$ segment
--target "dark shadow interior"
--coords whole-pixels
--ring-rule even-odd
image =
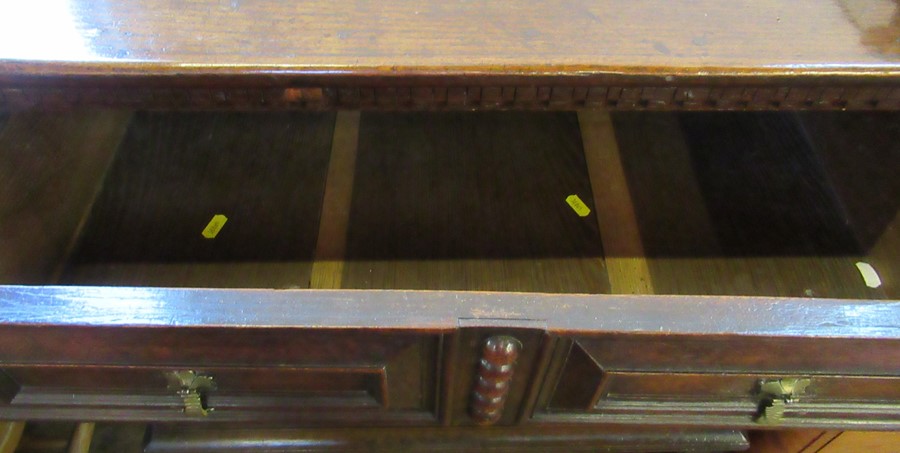
[[[610,291],[604,259],[622,258],[646,259],[659,293],[707,294],[712,293],[853,297],[875,297],[867,290],[845,290],[860,283],[852,264],[865,257],[881,239],[898,234],[891,229],[900,196],[900,118],[897,113],[711,113],[620,112],[611,114],[617,146],[643,248],[641,256],[605,255],[591,178],[576,112],[493,112],[361,113],[343,257],[344,288],[454,289],[598,293]],[[232,281],[235,286],[307,287],[316,250],[335,128],[335,113],[257,112],[138,112],[130,118],[60,276],[62,283],[212,286]],[[229,219],[213,241],[199,234],[217,213]],[[592,212],[580,217],[565,200],[576,194]],[[180,277],[145,278],[155,266],[165,267]],[[112,270],[134,265],[140,266],[126,279]],[[262,263],[250,277],[245,270]]]

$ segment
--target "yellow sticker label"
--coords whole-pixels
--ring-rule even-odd
[[[215,238],[221,230],[224,225],[228,220],[226,216],[221,214],[216,214],[218,215],[214,215],[202,232],[202,235],[204,238],[211,239]]]
[[[577,195],[573,194],[568,196],[565,200],[576,213],[578,215],[581,217],[585,217],[589,215],[591,211],[585,204]]]
[[[879,275],[872,265],[868,263],[859,261],[855,263],[855,264],[863,278],[865,285],[871,288],[877,288],[881,286],[882,282]]]

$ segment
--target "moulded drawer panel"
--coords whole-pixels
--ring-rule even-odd
[[[614,399],[642,399],[686,401],[743,401],[755,403],[759,394],[761,381],[781,379],[783,375],[747,374],[658,373],[624,372],[609,372],[602,381],[594,405],[601,407],[604,401]],[[811,381],[802,394],[796,397],[797,401],[812,402],[861,402],[900,401],[900,378],[889,377],[831,376],[803,376]]]
[[[331,331],[260,329],[253,331],[217,329],[210,334],[222,341],[218,348],[206,347],[203,332],[156,329],[123,329],[114,332],[81,327],[72,331],[74,337],[99,346],[65,354],[67,347],[61,342],[55,353],[50,349],[38,350],[34,356],[14,354],[16,347],[7,349],[0,366],[0,408],[0,417],[15,418],[24,413],[30,417],[71,418],[84,412],[96,419],[137,420],[185,419],[184,406],[174,372],[190,372],[213,379],[214,387],[202,391],[204,404],[214,409],[201,420],[295,420],[313,424],[370,423],[435,423],[440,335],[404,333],[369,333],[357,330]],[[136,346],[141,339],[146,347],[134,350],[130,365],[122,365],[123,344]],[[34,339],[47,344],[63,337],[52,330]],[[240,340],[252,341],[260,354],[251,357]],[[185,341],[183,347],[167,348],[174,338]],[[103,341],[103,333],[112,334]]]
[[[857,423],[871,423],[870,427],[900,425],[900,376],[870,376],[806,373],[799,371],[716,372],[714,365],[709,372],[699,372],[694,364],[687,363],[684,371],[674,367],[664,371],[621,370],[614,361],[608,366],[577,341],[570,350],[546,409],[549,414],[593,414],[598,421],[616,421],[705,424],[713,425],[725,423],[749,426],[755,423],[773,423],[839,426]],[[795,379],[803,382],[802,390],[775,397],[764,389],[765,383],[788,382]],[[775,418],[765,415],[774,398],[785,401],[784,413]],[[777,359],[773,359],[772,368],[777,367]],[[614,357],[625,357],[616,351]],[[654,364],[648,363],[646,367],[652,369]]]

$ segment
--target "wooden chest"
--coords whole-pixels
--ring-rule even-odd
[[[526,7],[509,2],[292,2],[196,0],[189,3],[73,0],[62,5],[0,6],[7,27],[0,32],[0,419],[151,423],[147,451],[471,450],[604,451],[736,450],[748,447],[746,431],[794,429],[900,429],[900,178],[900,57],[896,2],[697,2],[690,8],[654,2],[544,2]]]

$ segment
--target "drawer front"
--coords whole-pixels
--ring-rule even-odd
[[[595,409],[603,406],[604,402],[616,400],[697,401],[733,401],[738,402],[751,401],[756,402],[768,393],[762,388],[767,383],[779,380],[794,379],[806,381],[802,393],[793,394],[792,400],[808,402],[876,402],[888,400],[900,401],[900,378],[892,377],[828,376],[804,376],[796,378],[786,378],[781,375],[750,374],[656,373],[611,371],[606,373],[590,406]]]
[[[98,332],[88,328],[71,330],[69,337],[97,347],[63,353],[69,345],[53,334],[67,329],[31,336],[30,356],[17,356],[15,347],[7,349],[0,365],[0,397],[6,404],[0,410],[3,417],[12,418],[19,414],[65,418],[70,414],[88,412],[90,418],[123,420],[292,421],[314,424],[400,423],[427,424],[435,423],[439,335],[393,333],[383,334],[360,331],[263,330],[213,329],[204,334],[224,341],[214,348],[209,338],[200,341],[201,332],[194,332],[197,340],[192,342],[185,333],[158,329],[126,329]],[[126,363],[122,360],[122,344],[136,347]],[[258,354],[245,356],[245,345],[257,345]],[[34,341],[57,346],[56,352],[33,345]],[[28,338],[28,329],[21,329],[15,337]],[[13,340],[5,329],[0,339]],[[181,348],[171,346],[173,341],[183,341]]]
[[[609,358],[592,352],[598,343],[589,339],[571,345],[561,366],[555,386],[546,401],[544,415],[587,414],[593,420],[652,423],[679,423],[739,426],[811,426],[846,426],[850,424],[864,424],[869,427],[900,427],[900,376],[871,376],[807,373],[800,370],[778,370],[778,357],[771,359],[772,371],[750,372],[711,370],[705,372],[692,365],[690,357],[684,357],[684,371],[665,364],[656,369],[648,362],[642,370],[621,369],[619,362],[603,360],[626,356],[619,351]],[[629,361],[633,362],[642,352],[635,352]],[[694,365],[706,359],[695,356]]]

